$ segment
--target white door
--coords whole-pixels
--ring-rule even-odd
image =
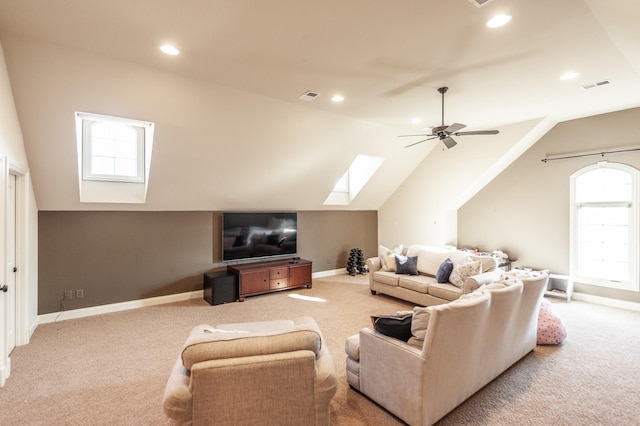
[[[15,347],[16,341],[16,324],[15,320],[16,306],[16,242],[16,175],[9,174],[7,201],[7,267],[6,271],[7,277],[7,292],[5,293],[6,303],[6,334],[7,350],[6,355],[8,356]]]

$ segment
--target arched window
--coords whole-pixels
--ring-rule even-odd
[[[638,170],[627,165],[604,162],[582,168],[571,176],[571,274],[577,282],[621,289],[638,291],[638,200]]]

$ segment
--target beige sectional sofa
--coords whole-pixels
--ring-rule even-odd
[[[393,265],[393,253],[382,253],[377,257],[369,258],[366,262],[369,269],[369,283],[372,294],[381,293],[418,304],[423,306],[427,306],[445,303],[457,299],[462,295],[477,289],[480,285],[498,280],[503,271],[499,269],[497,260],[490,256],[478,256],[465,251],[418,245],[412,245],[406,251],[406,257],[417,257],[417,275],[398,274],[393,266],[385,268],[384,262],[385,258]],[[467,276],[459,274],[456,283],[451,277],[446,283],[438,283],[436,277],[438,270],[446,259],[450,259],[455,269],[465,262],[479,262],[477,273]]]
[[[515,279],[511,278],[487,285],[450,303],[414,308],[411,329],[412,337],[406,342],[368,328],[347,339],[345,349],[347,353],[347,380],[350,386],[359,391],[410,425],[432,425],[535,348],[536,344],[538,312],[548,276],[544,272],[536,277]]]

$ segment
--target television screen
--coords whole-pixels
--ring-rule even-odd
[[[222,217],[222,261],[295,255],[297,249],[297,212],[223,212]]]

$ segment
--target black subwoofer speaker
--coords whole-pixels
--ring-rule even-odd
[[[227,272],[213,272],[204,274],[204,300],[208,302],[211,305],[217,305],[230,302],[234,302],[238,299],[238,295],[236,279],[235,275]]]

